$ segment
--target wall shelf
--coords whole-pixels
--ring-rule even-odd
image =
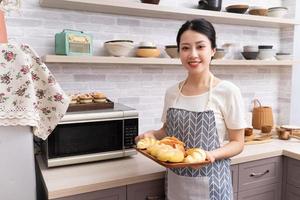
[[[162,58],[149,58],[127,57],[117,57],[95,56],[71,56],[51,55],[47,55],[42,58],[45,63],[63,63],[68,64],[66,63],[73,64],[77,63],[84,64],[122,64],[143,65],[181,65],[180,59]],[[298,61],[286,60],[276,60],[272,61],[266,60],[213,60],[211,64],[214,66],[291,66]]]
[[[277,28],[294,26],[295,25],[300,24],[300,21],[292,19],[286,19],[263,16],[257,16],[245,14],[238,14],[232,13],[211,11],[189,8],[179,8],[169,7],[161,5],[147,4],[136,2],[127,2],[125,3],[121,0],[40,0],[40,5],[44,7],[75,10],[97,12],[114,14],[134,16],[157,18],[180,20],[187,20],[197,18],[205,18],[213,23],[222,24],[241,25],[245,26],[266,27],[275,27]]]

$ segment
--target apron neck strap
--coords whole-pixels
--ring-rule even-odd
[[[210,74],[209,86],[208,97],[208,103],[207,101],[206,109],[210,109],[211,100],[212,92],[213,82],[214,78],[213,74]],[[185,84],[187,80],[188,79],[185,79],[182,84],[181,84],[179,88],[179,92],[175,99],[173,106],[174,105],[177,103],[177,102],[183,87]]]

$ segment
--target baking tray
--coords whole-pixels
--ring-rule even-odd
[[[70,104],[67,110],[67,112],[83,111],[94,110],[102,109],[113,108],[115,103],[108,99],[106,99],[106,102],[100,102],[98,103],[94,102],[82,104],[79,103],[75,104]]]
[[[202,165],[203,166],[208,164],[211,162],[208,160],[206,160],[202,162],[194,163],[185,163],[181,162],[177,163],[168,162],[164,162],[157,159],[153,156],[149,154],[148,154],[146,150],[141,150],[143,149],[134,148],[143,155],[149,158],[159,164],[167,168],[175,168],[192,167],[198,167]]]

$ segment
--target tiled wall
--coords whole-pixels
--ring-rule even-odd
[[[37,0],[23,0],[21,12],[8,14],[7,21],[10,42],[27,43],[34,47],[41,56],[54,53],[54,34],[66,28],[84,31],[93,35],[94,39],[94,55],[108,55],[103,48],[103,41],[115,39],[132,39],[137,44],[142,41],[154,41],[162,50],[164,45],[175,44],[176,33],[183,21],[113,15],[97,13],[41,8]],[[87,92],[96,90],[105,92],[113,101],[120,102],[138,109],[140,114],[140,131],[161,127],[160,118],[162,110],[164,93],[166,88],[184,78],[186,74],[185,70],[180,66],[156,66],[105,64],[98,65],[94,64],[47,64],[64,89],[69,92]],[[244,98],[247,111],[252,109],[251,101],[255,98],[260,99],[263,105],[268,105],[272,106],[279,124],[288,122],[289,118],[290,85],[291,67],[262,66],[256,67],[247,66],[225,67],[212,67],[212,69],[216,76],[233,82],[240,87]],[[217,38],[217,43],[220,48],[225,43],[235,43],[240,51],[243,45],[271,44],[279,51],[292,52],[293,30],[287,29],[282,30],[271,28],[262,28],[242,26],[237,26],[216,24]],[[292,9],[294,1],[288,0],[279,1],[275,0],[252,0],[243,2],[253,6],[264,6],[268,7],[285,5]],[[196,7],[198,0],[161,0],[161,5],[184,7]],[[228,5],[241,2],[239,1],[223,1],[223,9]],[[127,1],[134,1],[139,2],[139,0],[123,0]],[[164,52],[161,57],[167,57]],[[291,10],[289,16],[294,15]]]

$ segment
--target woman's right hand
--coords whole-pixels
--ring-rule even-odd
[[[150,130],[146,132],[135,137],[135,143],[136,143],[141,139],[148,137],[155,138],[156,140],[155,134],[155,130]]]

